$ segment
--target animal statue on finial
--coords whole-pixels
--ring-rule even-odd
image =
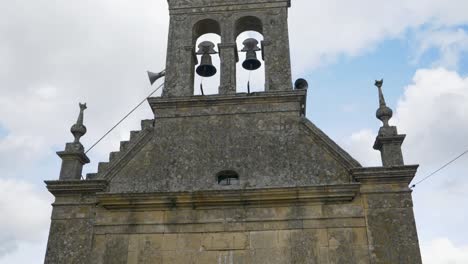
[[[71,128],[71,132],[74,136],[74,143],[77,144],[82,144],[80,143],[80,139],[85,133],[86,135],[87,130],[83,123],[84,117],[84,110],[88,109],[86,103],[82,104],[83,103],[79,103],[80,111],[76,124],[74,124]]]

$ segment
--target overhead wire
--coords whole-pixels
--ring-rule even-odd
[[[468,154],[468,150],[465,151],[453,159],[446,163],[442,166],[427,176],[425,177],[421,180],[411,186],[411,189],[413,189],[419,185],[420,184],[434,176],[437,173],[450,165],[465,155]]]
[[[147,96],[129,112],[121,119],[110,129],[99,139],[84,153],[86,154],[89,152],[97,145],[107,136],[116,128],[126,119],[135,111],[145,102],[146,102],[149,97],[150,97],[160,89],[164,84],[164,82],[163,82],[153,91]]]

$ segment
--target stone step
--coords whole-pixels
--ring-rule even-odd
[[[153,126],[154,121],[153,119],[150,119],[146,120],[142,120],[141,123],[141,128],[142,130],[150,128],[154,127]]]
[[[128,141],[121,141],[120,144],[120,151],[125,151],[130,142]]]
[[[109,155],[109,163],[113,162],[113,161],[119,157],[121,152],[119,151],[113,151],[115,152],[111,152]]]
[[[107,167],[108,169],[109,163],[110,162],[100,162],[98,165],[98,173],[102,173],[102,172],[106,171]]]
[[[92,180],[96,178],[97,178],[98,174],[99,173],[89,173],[87,174],[86,175],[86,179],[88,180]]]
[[[136,140],[135,139],[135,137],[136,139],[141,131],[131,131],[130,134],[130,141]]]

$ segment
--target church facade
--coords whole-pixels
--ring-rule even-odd
[[[288,263],[421,263],[421,259],[409,185],[415,175],[418,165],[404,165],[401,148],[404,138],[389,122],[393,112],[385,103],[381,81],[376,82],[380,103],[376,116],[383,122],[373,148],[381,152],[383,167],[363,167],[305,117],[307,85],[303,79],[292,84],[287,19],[290,0],[168,0],[170,21],[165,82],[162,96],[149,98],[148,102],[154,114],[154,120],[143,120],[141,131],[131,131],[130,141],[121,142],[120,151],[110,153],[109,162],[100,162],[98,172],[82,179],[82,166],[90,162],[79,139],[87,132],[82,119],[87,105],[82,105],[78,121],[71,129],[75,138],[59,155],[63,160],[59,180],[46,181],[47,188],[55,197],[45,264],[79,263],[87,264],[212,263],[224,264],[245,263],[265,264]],[[241,52],[246,53],[243,69],[254,70],[262,63],[265,67],[265,92],[237,93],[236,68]],[[209,77],[218,72],[211,63],[211,56],[220,56],[220,83],[218,94],[194,96],[194,74]],[[263,35],[263,40],[246,39],[242,50],[238,50],[236,39],[244,31],[255,31]],[[208,33],[219,34],[221,43],[203,42],[197,46],[198,37]]]

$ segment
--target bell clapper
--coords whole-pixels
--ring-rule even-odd
[[[202,76],[200,83],[200,87],[201,95],[204,96],[203,83],[203,78]]]
[[[250,84],[251,74],[252,70],[249,70],[249,74],[247,86],[247,94],[250,95],[251,94],[250,89]]]

